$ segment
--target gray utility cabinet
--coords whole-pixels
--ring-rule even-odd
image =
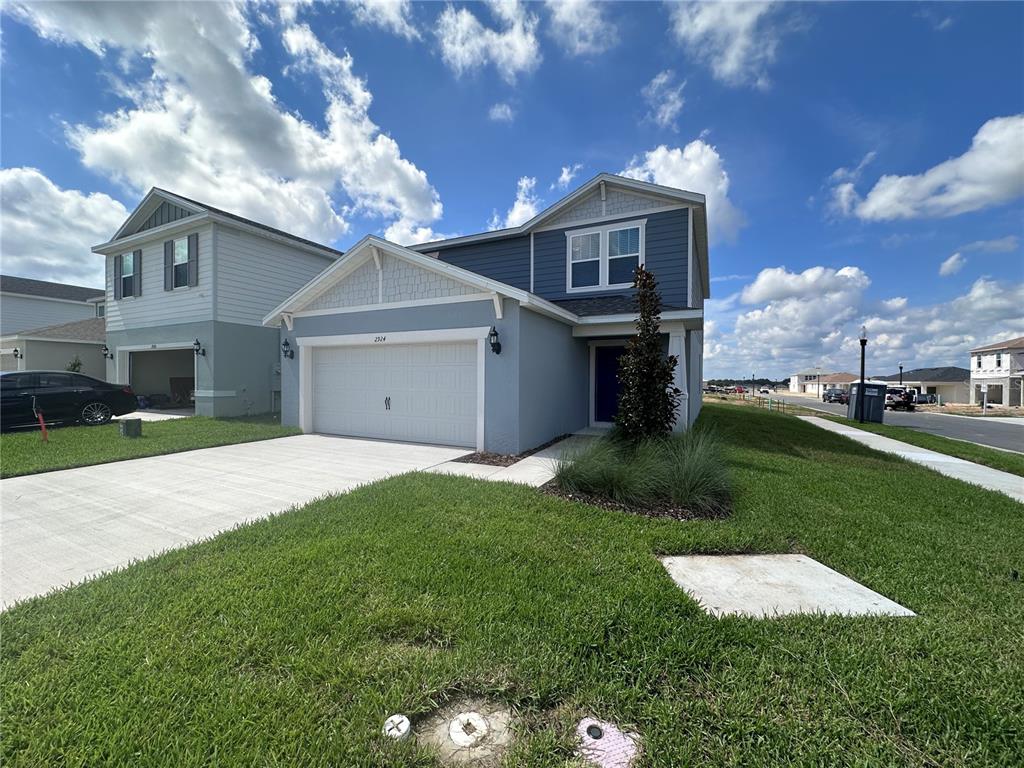
[[[882,423],[885,409],[885,397],[887,387],[883,384],[874,384],[866,383],[864,387],[864,422]],[[859,420],[859,407],[858,403],[861,396],[859,381],[851,385],[847,411],[847,418],[853,420]]]

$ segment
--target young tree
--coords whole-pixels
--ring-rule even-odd
[[[637,266],[634,277],[638,315],[636,322],[636,334],[627,342],[625,351],[619,359],[618,379],[620,386],[619,402],[615,422],[624,437],[633,440],[667,435],[674,423],[681,393],[673,384],[673,373],[678,361],[675,355],[664,355],[660,330],[661,299],[654,276],[642,266]]]
[[[82,368],[83,364],[79,356],[75,354],[75,357],[68,363],[66,367],[66,371],[73,372],[80,372]]]

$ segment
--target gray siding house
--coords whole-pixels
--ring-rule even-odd
[[[96,301],[102,298],[104,292],[99,289],[6,275],[1,275],[0,280],[0,336],[7,337],[20,332],[91,318],[97,316]]]
[[[641,263],[656,274],[663,300],[662,326],[667,353],[679,356],[674,383],[683,393],[676,429],[686,429],[697,417],[701,404],[703,304],[709,293],[705,196],[603,173],[519,227],[406,247],[370,235],[265,316],[264,325],[280,330],[282,422],[300,426],[303,431],[457,445],[500,453],[520,453],[565,433],[611,423],[618,403],[617,362],[635,325],[632,272]]]
[[[280,404],[280,359],[278,331],[263,326],[264,315],[336,260],[340,252],[196,201],[154,187],[109,241],[91,249],[106,261],[106,378],[130,386],[154,405],[194,407],[198,415],[231,416],[277,411]]]

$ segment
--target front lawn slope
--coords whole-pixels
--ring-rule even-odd
[[[506,766],[566,766],[572,726],[590,713],[628,725],[643,734],[646,766],[721,765],[1020,765],[1024,756],[1024,588],[1010,573],[1024,570],[1024,507],[1003,496],[973,488],[788,417],[715,404],[701,415],[721,434],[735,483],[735,511],[727,521],[691,522],[656,520],[575,504],[522,487],[434,475],[408,475],[375,484],[162,556],[61,593],[23,603],[1,616],[0,709],[4,766],[169,765],[437,766],[411,743],[387,743],[378,735],[385,715],[404,711],[416,719],[459,690],[513,702],[522,714],[519,738]],[[652,554],[693,552],[802,551],[920,613],[919,618],[712,619],[674,586]]]

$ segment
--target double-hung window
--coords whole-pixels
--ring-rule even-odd
[[[1002,368],[1002,353],[996,353],[995,358],[995,368]]]
[[[173,288],[188,287],[188,238],[180,238],[173,241]]]
[[[574,292],[594,290],[627,288],[632,285],[636,267],[644,263],[643,245],[645,221],[606,225],[599,228],[567,232],[567,291]]]
[[[127,297],[135,295],[134,287],[135,273],[135,263],[134,253],[129,252],[121,256],[121,295]]]

